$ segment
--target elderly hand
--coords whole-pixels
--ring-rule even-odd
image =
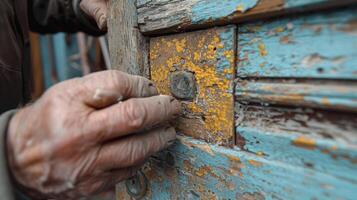
[[[103,30],[107,29],[107,24],[108,4],[108,0],[82,0],[80,4],[81,9],[88,15],[92,17],[96,22],[98,26],[101,30]]]
[[[15,180],[22,188],[37,199],[76,199],[98,193],[113,188],[116,183],[132,176],[149,156],[165,148],[175,140],[175,130],[166,123],[180,113],[180,103],[171,97],[158,95],[157,90],[150,81],[142,77],[133,76],[117,71],[105,71],[74,79],[56,85],[47,91],[37,102],[18,111],[10,122],[7,140],[7,146],[10,169]]]

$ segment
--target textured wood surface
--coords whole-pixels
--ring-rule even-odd
[[[206,128],[208,109],[202,100],[196,100],[194,105],[204,105],[198,109],[193,109],[192,102],[184,102],[187,119],[182,118],[179,127],[186,136],[179,136],[179,141],[166,151],[154,156],[143,170],[149,181],[149,189],[144,199],[228,199],[259,200],[269,199],[355,200],[357,188],[357,127],[356,104],[356,44],[355,7],[338,9],[338,10],[238,25],[238,37],[235,42],[228,42],[235,36],[234,31],[221,31],[236,29],[230,27],[152,38],[150,48],[151,73],[162,93],[169,94],[170,73],[180,70],[194,72],[201,89],[224,86],[226,89],[211,92],[205,98],[223,101],[220,97],[213,99],[220,94],[233,94],[232,88],[227,89],[225,80],[234,79],[234,72],[222,73],[221,67],[229,69],[236,56],[223,50],[233,49],[238,43],[235,97],[235,106],[229,106],[235,114],[234,130],[227,136],[229,143],[234,138],[231,133],[235,134],[235,146],[222,146],[222,135],[218,135],[211,129],[202,133],[202,128]],[[234,7],[229,3],[246,1],[222,1],[220,6],[214,1],[138,0],[139,21],[143,28],[146,22],[155,22],[158,30],[169,27],[182,26],[183,29],[206,23],[215,24],[222,18],[217,10],[228,13]],[[320,6],[328,2],[324,0],[288,0],[278,6],[279,1],[273,0],[279,10],[304,8],[308,5]],[[251,7],[241,13],[234,14],[226,20],[243,19],[268,1],[249,1]],[[199,8],[208,8],[212,13],[202,10],[200,18],[196,24],[186,20],[186,13],[191,13],[187,19],[192,19],[192,7],[198,2],[207,2]],[[118,187],[117,199],[130,199],[123,187]],[[232,113],[223,106],[216,106],[220,113]],[[224,45],[215,45],[218,40],[211,36],[218,35]],[[159,10],[166,21],[155,15]],[[140,18],[140,12],[147,12],[146,18]],[[225,124],[225,120],[218,120],[220,124]],[[216,20],[208,16],[218,16]],[[211,73],[210,69],[215,69],[216,73]],[[177,14],[172,10],[180,10]],[[339,1],[344,3],[353,1]],[[162,24],[156,23],[161,20]]]
[[[357,6],[346,9],[342,9],[337,11],[313,14],[284,19],[279,19],[247,24],[239,27],[238,47],[239,57],[239,63],[237,69],[238,76],[243,77],[270,77],[279,78],[284,77],[336,79],[346,79],[357,80],[357,50],[356,46],[357,36],[357,17],[355,13],[357,12]]]
[[[262,80],[258,81],[252,80],[239,80],[236,85],[236,100],[243,102],[251,102],[269,105],[269,104],[278,105],[285,105],[301,107],[307,107],[334,110],[340,110],[350,112],[357,112],[357,83],[349,81],[313,81],[285,80],[269,80]]]
[[[137,0],[138,20],[141,31],[146,34],[160,34],[179,31],[196,29],[204,27],[209,27],[213,25],[223,25],[230,24],[233,22],[240,22],[253,19],[266,18],[269,16],[285,13],[300,12],[305,12],[330,7],[334,7],[344,5],[355,4],[357,0],[271,0],[221,0],[219,1],[213,0]]]
[[[151,181],[147,195],[144,199],[239,199],[248,200],[281,199],[298,200],[305,199],[330,200],[334,199],[353,200],[357,189],[356,180],[356,165],[354,160],[346,160],[342,157],[332,158],[335,157],[329,154],[319,153],[320,149],[317,148],[313,150],[291,144],[287,151],[283,145],[281,150],[277,150],[283,154],[285,152],[294,152],[298,151],[300,155],[309,154],[313,163],[297,164],[276,160],[269,155],[251,153],[237,149],[231,149],[208,144],[200,141],[187,138],[182,138],[166,152],[159,155],[154,159],[152,159],[150,164],[145,167],[144,171],[147,177]],[[324,169],[335,170],[336,173],[346,173],[343,175],[351,174],[348,178],[328,173]],[[322,166],[320,164],[315,170],[315,164],[326,160],[330,160],[338,165],[327,164]],[[120,196],[121,199],[128,199],[123,191]],[[172,155],[171,161],[167,162],[167,155]],[[356,158],[356,151],[348,153]],[[281,143],[274,143],[277,149]],[[294,155],[289,155],[294,160]],[[321,157],[316,157],[317,153]],[[318,167],[323,167],[322,171]],[[269,144],[267,148],[272,147]],[[174,159],[174,165],[171,164]]]
[[[143,37],[138,28],[137,19],[137,13],[134,1],[130,0],[111,0],[109,8],[110,8],[110,13],[108,19],[108,37],[111,61],[112,68],[120,70],[126,72],[130,74],[139,75],[147,75],[148,65],[148,42],[147,38]]]
[[[170,87],[170,75],[175,72],[182,71],[193,73],[196,79],[197,91],[196,97],[191,101],[183,101],[184,109],[184,116],[178,120],[177,125],[179,132],[217,144],[233,145],[234,139],[234,119],[233,112],[234,108],[233,91],[233,83],[235,71],[235,54],[236,26],[228,26],[230,27],[218,28],[196,32],[177,35],[152,38],[150,42],[150,53],[151,75],[152,79],[156,84],[161,94],[171,94]]]

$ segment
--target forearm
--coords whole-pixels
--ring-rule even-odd
[[[29,12],[29,22],[31,30],[36,32],[43,33],[70,32],[79,32],[77,31],[85,32],[92,35],[101,35],[105,33],[99,30],[95,22],[90,19],[79,7],[80,0],[28,0]]]

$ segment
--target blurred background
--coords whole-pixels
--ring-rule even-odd
[[[53,85],[59,82],[76,77],[79,77],[93,72],[110,69],[108,45],[106,36],[98,37],[94,37],[81,33],[70,34],[62,33],[46,35],[41,35],[34,33],[30,33],[31,51],[32,73],[33,78],[32,87],[32,96],[34,100],[41,96],[44,91]]]

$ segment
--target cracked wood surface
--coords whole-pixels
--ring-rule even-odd
[[[137,0],[138,21],[141,32],[150,35],[161,35],[164,33],[168,33],[184,31],[215,26],[216,25],[224,25],[256,19],[266,18],[270,16],[285,14],[290,14],[294,12],[308,12],[314,10],[324,9],[353,4],[357,3],[357,0],[271,0],[199,0]]]

